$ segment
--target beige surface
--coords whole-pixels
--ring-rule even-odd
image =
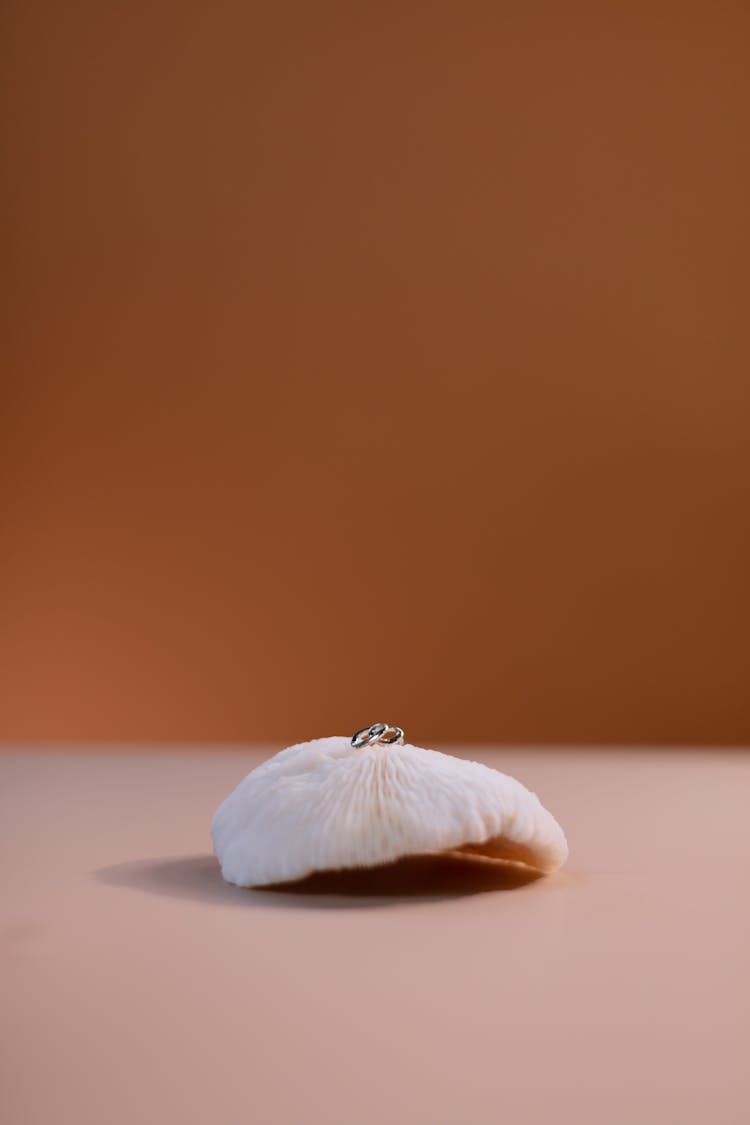
[[[512,772],[537,790],[568,831],[572,859],[560,875],[530,882],[494,878],[486,867],[423,864],[363,882],[327,883],[302,893],[248,892],[222,884],[209,853],[208,825],[214,806],[260,756],[244,752],[75,754],[60,752],[1,756],[3,1115],[5,1125],[245,1124],[408,1125],[561,1125],[740,1125],[750,1118],[747,973],[750,757],[740,752],[473,751],[474,756]]]

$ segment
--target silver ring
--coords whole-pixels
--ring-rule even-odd
[[[351,745],[355,748],[359,749],[373,744],[379,741],[381,736],[389,729],[385,723],[376,723],[358,730],[351,739]]]
[[[401,728],[382,723],[376,723],[367,727],[363,727],[354,734],[351,739],[351,746],[356,749],[364,748],[376,744],[389,745],[404,745],[404,732]]]
[[[386,732],[380,737],[379,742],[385,745],[404,745],[404,732],[401,727],[393,726],[389,726]]]

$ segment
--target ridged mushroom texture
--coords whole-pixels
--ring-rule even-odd
[[[400,728],[375,723],[350,737],[326,737],[290,746],[252,770],[219,807],[212,822],[213,844],[225,880],[247,888],[296,881],[314,872],[380,866],[404,857],[459,851],[522,864],[546,874],[559,869],[568,857],[567,841],[560,826],[535,795],[515,779],[485,765],[405,743]]]

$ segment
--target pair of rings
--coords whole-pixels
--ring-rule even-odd
[[[360,729],[351,737],[351,744],[356,750],[377,744],[388,745],[404,745],[404,731],[399,727],[381,723],[376,723]]]

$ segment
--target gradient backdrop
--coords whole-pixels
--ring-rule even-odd
[[[3,4],[7,358],[2,386],[2,644],[0,736],[7,740],[288,740],[348,731],[380,718],[402,724],[416,741],[749,742],[750,394],[748,365],[750,9],[746,3],[377,2],[94,3],[17,0]]]

